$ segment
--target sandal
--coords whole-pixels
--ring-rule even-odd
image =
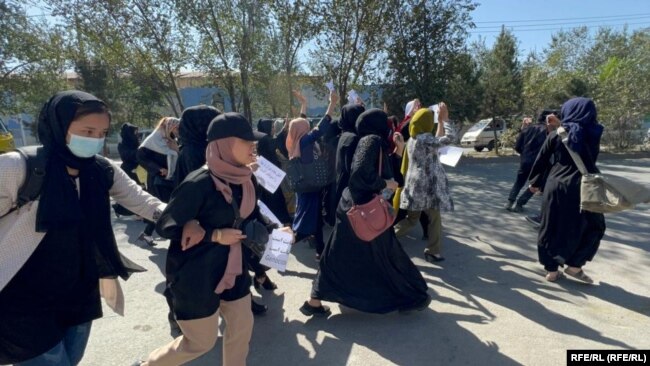
[[[575,273],[571,273],[568,268],[564,270],[564,273],[578,280],[588,284],[593,284],[594,282],[592,278],[587,275],[586,274],[582,269]]]
[[[550,282],[556,282],[563,277],[563,276],[562,272],[558,271],[554,271],[556,272],[547,272],[547,274],[545,276],[546,280]],[[551,273],[555,273],[555,275],[551,275]]]
[[[260,287],[261,287],[266,290],[273,290],[277,289],[277,285],[273,282],[272,282],[268,276],[264,276],[264,281],[261,282],[257,279],[261,277],[256,276],[254,282],[254,288],[259,291]]]
[[[329,307],[321,305],[322,306],[315,307],[310,305],[308,301],[304,301],[306,302],[299,308],[300,312],[306,316],[328,317],[331,313]]]

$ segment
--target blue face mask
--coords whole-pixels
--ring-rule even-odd
[[[102,149],[104,145],[104,138],[92,138],[79,136],[72,134],[71,135],[70,141],[67,145],[68,149],[76,156],[82,158],[88,158],[93,156],[99,153]]]

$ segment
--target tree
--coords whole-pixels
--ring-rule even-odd
[[[320,24],[320,20],[314,11],[317,6],[317,0],[276,0],[270,3],[273,13],[272,17],[274,25],[272,36],[274,47],[279,57],[281,68],[275,69],[283,74],[286,79],[285,86],[285,90],[288,104],[286,106],[286,113],[290,112],[293,105],[294,73],[299,69],[299,52],[318,32]]]
[[[367,0],[325,0],[320,3],[319,14],[327,15],[322,19],[319,35],[315,38],[315,49],[308,51],[311,61],[312,72],[326,79],[332,79],[340,96],[344,101],[348,90],[353,86],[376,79],[378,73],[382,72],[380,60],[385,54],[386,27],[390,26],[398,2],[394,0],[383,1]]]
[[[0,59],[0,110],[8,114],[26,113],[37,115],[44,102],[56,92],[66,88],[66,83],[62,76],[65,69],[66,54],[62,53],[64,32],[60,27],[51,26],[41,19],[27,16],[24,3],[16,1],[0,1]]]
[[[507,118],[521,110],[522,104],[522,95],[523,85],[521,71],[521,67],[518,60],[517,42],[515,36],[503,27],[493,47],[485,60],[485,68],[482,77],[482,83],[484,91],[483,106],[483,113],[493,118],[501,116]],[[494,134],[496,153],[499,153],[498,149],[499,145],[496,130],[494,128]]]
[[[393,29],[388,47],[389,75],[388,82],[392,85],[389,94],[398,96],[397,104],[403,105],[406,101],[417,97],[427,104],[435,103],[444,99],[453,107],[455,103],[448,94],[451,84],[454,84],[454,97],[466,97],[460,88],[469,86],[462,81],[462,77],[468,77],[471,84],[475,79],[475,66],[471,60],[463,57],[468,28],[473,27],[469,13],[477,6],[472,0],[464,0],[451,2],[442,0],[409,0],[401,3],[394,18]],[[466,101],[457,101],[462,105]]]
[[[269,15],[269,6],[267,2],[259,0],[242,0],[238,1],[216,0],[185,1],[177,0],[176,5],[182,20],[186,22],[185,36],[190,37],[195,33],[199,34],[200,38],[195,50],[197,56],[193,59],[195,66],[205,70],[217,80],[223,80],[231,101],[231,110],[238,111],[238,101],[236,75],[239,74],[239,85],[243,107],[243,113],[248,119],[252,118],[251,78],[263,54],[260,50],[268,45],[270,34],[264,30],[270,28]]]
[[[182,67],[187,64],[187,56],[178,31],[178,18],[173,6],[163,0],[117,0],[113,1],[59,0],[46,0],[53,7],[53,15],[61,17],[72,31],[78,42],[83,39],[84,48],[78,50],[89,56],[107,57],[112,66],[122,68],[122,72],[147,81],[147,87],[159,90],[173,114],[179,116],[184,107],[177,83],[177,79]],[[74,12],[69,11],[70,7],[75,8]]]

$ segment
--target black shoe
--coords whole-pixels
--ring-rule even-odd
[[[523,212],[524,209],[522,205],[518,204],[515,205],[515,206],[510,209],[509,210],[509,211],[517,213],[519,213]]]
[[[539,228],[541,225],[541,218],[538,214],[538,216],[525,216],[525,220],[534,226],[534,227]]]
[[[260,287],[266,290],[273,290],[277,289],[277,285],[273,282],[272,282],[268,276],[265,276],[265,278],[263,282],[259,282],[257,277],[254,278],[254,288],[259,291]]]
[[[508,210],[509,211],[510,211],[515,201],[511,201],[509,199],[505,205],[504,204],[504,209]]]
[[[321,305],[322,306],[317,307],[311,306],[308,301],[304,301],[306,302],[299,308],[300,312],[306,316],[308,316],[327,317],[331,315],[331,311],[330,311],[329,307]]]
[[[154,241],[153,237],[148,235],[144,235],[146,234],[144,232],[140,234],[138,238],[139,241],[144,241],[147,245],[151,247],[155,247],[157,245]]]
[[[262,315],[266,313],[268,309],[268,308],[266,305],[260,304],[254,301],[252,301],[251,304],[251,309],[254,315]]]
[[[399,313],[409,313],[415,311],[421,311],[427,308],[430,304],[432,300],[431,296],[427,295],[427,298],[412,305],[404,307],[399,309]]]
[[[444,261],[446,259],[442,256],[429,253],[424,253],[425,260],[430,263],[435,263]]]

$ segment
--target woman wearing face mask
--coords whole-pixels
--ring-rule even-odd
[[[175,191],[157,226],[158,232],[164,237],[171,239],[167,260],[166,273],[174,300],[173,306],[176,318],[183,334],[167,345],[153,351],[142,365],[180,365],[198,357],[212,349],[217,341],[220,315],[225,319],[226,327],[223,342],[223,366],[245,365],[253,326],[253,317],[251,311],[250,278],[246,273],[246,262],[242,253],[242,240],[247,239],[236,222],[254,219],[267,222],[257,208],[252,172],[248,165],[255,161],[255,142],[258,138],[248,121],[239,113],[226,113],[215,118],[208,129],[207,166],[191,173]],[[197,240],[186,239],[186,233],[200,233]]]
[[[179,147],[176,142],[176,136],[178,132],[179,122],[178,118],[168,117],[164,117],[159,122],[156,128],[142,143],[138,149],[137,156],[138,161],[147,171],[147,191],[164,202],[168,202],[172,191],[174,188],[174,181],[173,179],[177,164]],[[156,246],[152,235],[156,225],[152,222],[148,222],[145,229],[138,238],[150,246]]]
[[[123,297],[115,279],[118,275],[126,280],[133,271],[143,270],[119,255],[110,218],[110,196],[127,209],[153,221],[165,205],[146,193],[116,165],[97,154],[101,151],[110,122],[110,114],[104,102],[89,94],[78,91],[66,91],[55,94],[42,109],[38,121],[38,136],[43,145],[40,152],[45,162],[45,174],[39,197],[17,211],[18,217],[0,243],[0,354],[0,364],[31,365],[78,365],[83,355],[93,320],[101,317],[100,289],[113,291],[111,306],[118,312],[122,311]],[[17,152],[0,155],[0,217],[16,207],[18,190],[26,179],[26,162]]]

